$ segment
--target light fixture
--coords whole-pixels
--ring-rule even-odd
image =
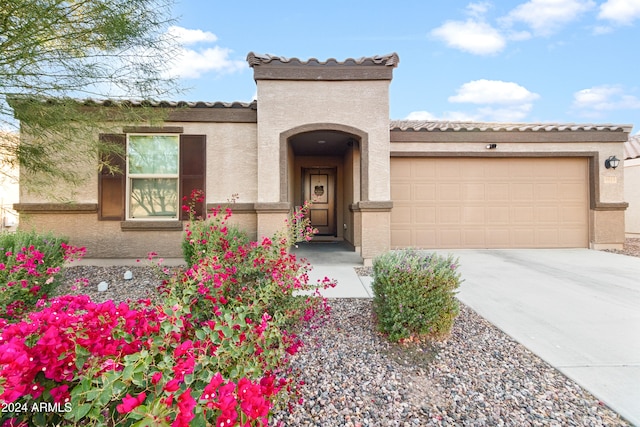
[[[611,156],[605,160],[605,168],[610,169],[610,168],[615,169],[619,166],[620,160],[614,155],[612,156]]]
[[[324,144],[327,142],[324,140],[318,140],[317,143],[320,144]]]
[[[497,144],[493,143],[486,145],[486,149],[493,149],[497,148]]]

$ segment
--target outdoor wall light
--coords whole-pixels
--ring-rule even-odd
[[[488,144],[486,147],[486,149],[493,149],[497,148],[497,144],[493,143],[492,144]]]
[[[614,155],[606,159],[604,165],[605,163],[605,168],[610,169],[610,168],[615,169],[619,166],[620,160]]]

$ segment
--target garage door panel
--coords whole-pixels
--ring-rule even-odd
[[[535,219],[534,206],[514,206],[510,208],[512,213],[511,219],[513,224],[519,225],[528,224],[533,224]]]
[[[576,218],[580,218],[580,216],[583,210],[582,206],[561,206],[560,209],[560,220],[563,225],[567,225],[576,224]],[[579,226],[582,224],[578,223],[577,225]]]
[[[486,221],[485,212],[486,214],[486,209],[482,206],[464,206],[462,209],[463,214],[462,215],[463,221],[466,226],[470,226],[474,225],[483,227]]]
[[[464,241],[464,246],[469,248],[474,247],[481,247],[484,243],[486,237],[484,229],[466,229],[463,231]]]
[[[486,185],[487,191],[486,196],[487,194],[486,200],[491,201],[505,201],[509,200],[509,184],[505,183],[489,183]]]
[[[393,233],[391,235],[391,247],[395,248],[404,247],[409,247],[414,246],[412,242],[412,237],[413,233],[411,229],[407,229],[395,228]]]
[[[432,207],[416,207],[413,209],[414,215],[413,217],[415,218],[414,223],[422,225],[429,225],[433,226],[437,223],[436,216],[437,218],[436,212],[436,208],[431,206]]]
[[[433,247],[437,241],[436,234],[435,230],[419,230],[414,233],[414,239],[411,246],[416,247]]]
[[[565,201],[575,201],[579,203],[587,197],[587,190],[584,186],[579,183],[562,183],[558,186],[559,188],[559,197]]]
[[[518,182],[516,183],[512,183],[510,186],[512,193],[511,200],[515,201],[524,202],[532,202],[535,200],[534,195],[534,185],[530,183],[524,183]]]
[[[558,223],[560,217],[559,212],[559,208],[555,206],[550,206],[548,207],[535,207],[535,214],[536,215],[535,222],[537,223]]]
[[[454,248],[463,246],[461,237],[462,231],[458,229],[445,228],[440,230],[439,234],[439,238],[445,248]]]
[[[458,248],[469,247],[480,248],[587,247],[589,208],[588,163],[586,158],[391,158],[391,191],[394,204],[391,216],[392,247],[413,246],[431,248]]]
[[[437,210],[437,224],[461,224],[462,212],[462,207],[458,206],[440,206]]]
[[[411,194],[411,189],[412,187],[410,183],[395,183],[391,185],[391,191],[395,198],[395,202],[407,202],[411,203],[412,199]]]
[[[499,224],[506,225],[510,223],[510,206],[490,206],[486,207],[487,213],[487,219],[486,223],[493,225]]]
[[[415,194],[413,196],[413,200],[420,201],[430,201],[435,199],[436,195],[436,183],[432,184],[414,184],[413,186]]]
[[[496,247],[507,247],[510,243],[510,230],[502,228],[488,228],[486,234],[486,241],[489,246]]]
[[[437,171],[436,167],[437,163],[435,159],[422,159],[423,161],[418,165],[411,163],[409,168],[411,171],[411,176],[414,178],[422,178],[437,177]],[[414,160],[413,158],[409,160]]]
[[[404,178],[411,179],[412,165],[411,159],[402,159],[398,158],[391,162],[390,172],[394,179],[398,180]]]
[[[461,189],[461,185],[457,183],[440,183],[437,188],[437,196],[438,200],[445,201],[456,201],[456,202],[460,200],[462,195]]]
[[[467,201],[484,201],[486,197],[485,190],[486,185],[483,183],[462,183],[462,197]]]
[[[559,230],[556,228],[542,228],[536,230],[536,242],[538,247],[555,247],[559,246]]]
[[[549,201],[553,202],[558,200],[559,196],[559,191],[557,183],[541,183],[536,185],[535,190],[535,200],[540,201]]]
[[[412,210],[411,206],[394,206],[391,215],[391,225],[406,225],[410,226],[412,222]]]

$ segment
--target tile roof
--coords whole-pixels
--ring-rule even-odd
[[[117,100],[113,100],[109,99],[105,100],[99,100],[88,99],[77,101],[87,106],[101,106],[124,105],[129,105],[135,107],[143,106],[154,107],[179,108],[179,107],[196,108],[241,108],[256,109],[257,105],[256,101],[248,102],[222,102],[218,101],[214,102],[194,101],[166,101]]]
[[[334,58],[330,58],[325,61],[320,61],[315,58],[311,58],[305,61],[295,58],[288,58],[266,54],[258,54],[250,51],[246,59],[250,67],[266,64],[277,61],[284,64],[299,65],[380,65],[396,67],[399,62],[399,56],[395,53],[384,55],[380,55],[369,57],[363,57],[356,59],[352,58],[348,58],[343,61],[338,61]]]
[[[624,145],[624,159],[634,159],[640,157],[640,134],[629,137],[628,141]]]
[[[632,125],[602,124],[586,124],[564,123],[507,123],[473,122],[435,121],[411,120],[392,120],[390,123],[390,130],[411,131],[425,131],[429,132],[438,131],[460,132],[469,131],[576,131],[580,130],[587,131],[624,131],[631,132]]]

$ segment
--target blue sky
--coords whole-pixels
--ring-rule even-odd
[[[424,1],[325,0],[321,2],[277,1],[180,0],[174,7],[176,21],[170,31],[182,41],[183,47],[171,70],[189,90],[177,97],[184,100],[223,101],[250,101],[256,93],[252,72],[245,60],[248,51],[287,57],[341,60],[397,52],[400,58],[390,89],[390,118],[524,122],[567,122],[634,124],[633,134],[640,132],[640,74],[637,66],[640,37],[640,0],[554,0],[504,1]]]

